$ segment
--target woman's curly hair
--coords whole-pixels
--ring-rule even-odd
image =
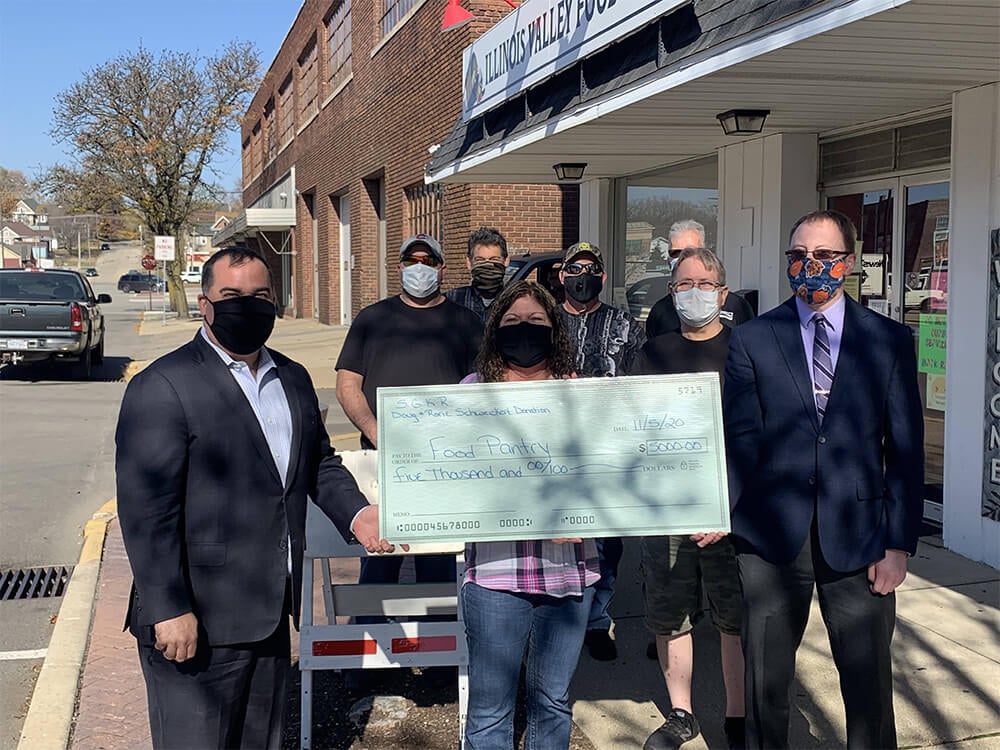
[[[548,370],[555,379],[569,377],[575,372],[574,352],[570,343],[566,325],[557,303],[545,287],[535,281],[517,281],[507,286],[491,304],[485,326],[484,337],[475,365],[481,382],[503,382],[509,366],[496,348],[496,332],[503,316],[520,297],[532,297],[542,306],[552,325],[553,350],[548,360]]]

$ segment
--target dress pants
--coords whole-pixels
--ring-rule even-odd
[[[818,592],[819,603],[839,677],[846,714],[847,748],[897,748],[892,698],[890,646],[895,624],[895,596],[879,596],[870,592],[866,568],[846,573],[831,570],[822,555],[814,530],[796,559],[787,565],[774,565],[751,553],[740,553],[738,560],[744,601],[743,642],[744,650],[748,748],[788,748],[790,693],[795,667],[795,655],[807,624],[814,585]]]
[[[290,639],[288,615],[284,613],[274,632],[265,640],[252,643],[212,647],[208,645],[204,631],[199,632],[199,642],[195,657],[181,663],[169,661],[151,644],[139,643],[139,658],[146,684],[152,744],[155,750],[208,750],[212,749],[275,750],[281,749],[288,675],[290,667]]]

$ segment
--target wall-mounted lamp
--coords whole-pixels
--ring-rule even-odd
[[[552,166],[556,174],[557,180],[562,181],[580,180],[583,178],[587,163],[559,163]]]
[[[461,6],[461,0],[448,0],[448,4],[445,11],[441,27],[442,32],[456,29],[461,27],[474,20],[475,16],[470,12]],[[504,0],[510,7],[515,9],[519,6],[512,0]]]
[[[282,204],[287,203],[287,199],[288,197],[286,192],[280,192],[279,195],[279,199],[284,203]]]
[[[734,109],[717,115],[719,121],[726,135],[754,135],[762,132],[766,118],[770,114],[770,110],[744,109]]]

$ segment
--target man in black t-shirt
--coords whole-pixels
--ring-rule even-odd
[[[352,324],[335,367],[337,371],[336,396],[346,415],[360,431],[362,448],[377,448],[377,408],[376,393],[378,387],[454,384],[473,371],[484,327],[473,312],[447,299],[440,290],[446,262],[438,242],[427,234],[417,234],[402,244],[398,258],[403,292],[362,309]],[[455,580],[454,556],[449,555],[419,555],[415,561],[417,582],[443,582]],[[360,583],[397,583],[403,557],[381,558],[368,557],[361,560]]]
[[[724,532],[711,532],[682,536],[643,537],[640,543],[647,627],[655,634],[657,651],[672,706],[665,723],[646,740],[645,750],[676,748],[699,734],[700,727],[692,712],[691,687],[693,663],[692,626],[703,616],[702,591],[708,593],[710,618],[719,632],[727,703],[724,730],[731,748],[744,748],[744,667],[741,646],[742,601],[734,546]],[[633,374],[667,374],[697,372],[725,372],[731,329],[722,324],[719,314],[727,298],[724,267],[716,255],[703,247],[691,247],[680,252],[669,290],[681,324],[681,331],[665,333],[648,340],[636,360]]]

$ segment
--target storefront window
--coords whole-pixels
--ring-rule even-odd
[[[706,234],[706,246],[714,250],[716,246],[718,197],[717,188],[717,161],[713,158],[675,170],[627,179],[627,206],[625,228],[625,276],[626,298],[630,312],[641,321],[645,321],[651,307],[666,294],[670,278],[668,257],[670,226],[676,222],[693,219],[704,225]]]

